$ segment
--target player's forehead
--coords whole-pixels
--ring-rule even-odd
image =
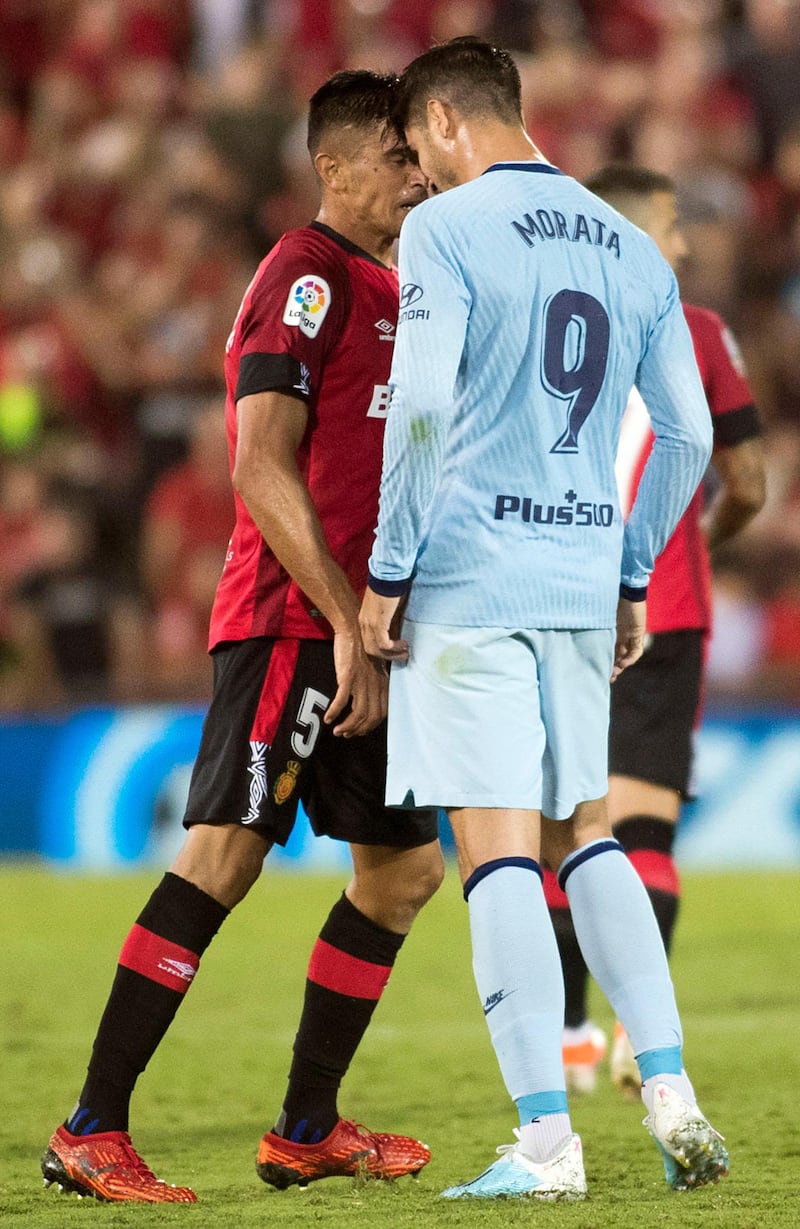
[[[674,222],[678,217],[678,206],[675,191],[660,189],[651,194],[650,203],[652,212],[665,221]]]
[[[335,138],[341,155],[354,162],[367,158],[376,158],[393,157],[405,145],[395,128],[383,118],[372,123],[349,125],[339,130]]]
[[[402,160],[416,165],[418,161],[416,151],[407,141],[404,134],[393,127],[389,125],[382,141],[382,147],[384,156],[391,160]]]
[[[421,124],[410,122],[405,125],[404,134],[406,143],[410,149],[416,153],[424,142],[425,130]]]
[[[365,162],[382,164],[386,166],[395,166],[400,163],[416,163],[416,154],[410,149],[403,136],[390,124],[384,122],[371,129],[366,129],[361,135],[361,139],[352,151],[351,158],[352,162]]]

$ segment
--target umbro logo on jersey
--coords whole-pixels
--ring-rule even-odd
[[[196,969],[192,964],[174,959],[164,957],[159,961],[158,968],[184,982],[191,983],[196,973]]]
[[[381,333],[380,340],[382,341],[387,340],[394,341],[395,327],[393,324],[385,319],[375,322],[375,328]]]

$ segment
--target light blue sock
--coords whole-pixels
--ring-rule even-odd
[[[682,1045],[682,1032],[665,951],[652,906],[639,876],[616,840],[609,839],[592,842],[567,857],[558,871],[558,881],[568,897],[578,941],[587,964],[627,1032],[636,1056],[646,1051],[673,1050]]]
[[[544,897],[538,863],[528,858],[503,858],[482,865],[468,878],[463,891],[468,903],[472,941],[474,975],[492,1042],[509,1095],[518,1104],[522,1122],[534,1093],[552,1095],[553,1112],[566,1112],[565,1082],[561,1057],[561,1033],[564,1009],[564,988],[557,946]],[[536,1105],[547,1106],[546,1098]],[[569,1133],[568,1117],[565,1134]]]

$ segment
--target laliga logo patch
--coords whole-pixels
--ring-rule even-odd
[[[744,358],[737,342],[727,326],[724,326],[721,333],[722,339],[733,366],[736,371],[741,377],[746,378],[747,374]]]
[[[283,323],[298,327],[306,336],[313,337],[317,335],[331,304],[331,292],[328,283],[322,278],[316,275],[304,275],[295,282],[289,292],[283,316]]]

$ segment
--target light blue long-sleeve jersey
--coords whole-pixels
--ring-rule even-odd
[[[379,523],[370,566],[373,587],[390,594],[411,587],[408,615],[422,622],[486,627],[613,628],[620,586],[642,591],[658,555],[702,478],[711,450],[711,422],[674,276],[650,239],[605,203],[546,162],[496,163],[481,177],[419,205],[403,224],[399,256],[401,302],[385,440]],[[634,383],[648,406],[656,440],[627,526],[620,513],[614,470],[621,418]]]

